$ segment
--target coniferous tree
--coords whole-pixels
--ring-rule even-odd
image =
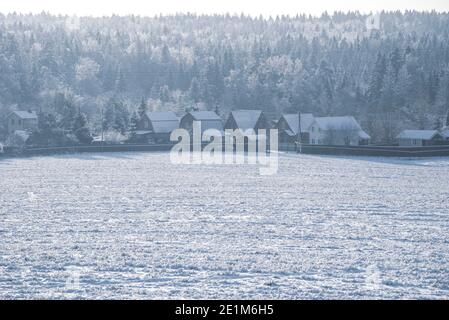
[[[148,108],[144,98],[142,98],[141,101],[140,105],[139,105],[137,114],[140,120],[141,119],[142,119],[145,114],[148,110]]]
[[[78,112],[78,114],[75,119],[73,125],[73,131],[76,137],[80,143],[85,144],[89,144],[91,143],[93,139],[87,126],[87,120],[86,115],[80,112]]]
[[[130,117],[129,135],[129,141],[134,142],[136,138],[136,133],[138,129],[139,116],[138,115],[136,112],[133,112],[131,118]]]
[[[147,109],[139,98],[147,96],[155,110],[181,111],[187,106],[211,110],[219,103],[223,115],[232,109],[260,108],[276,116],[283,112],[310,112],[319,116],[352,115],[372,129],[367,129],[375,141],[384,140],[385,125],[393,125],[392,132],[402,129],[433,128],[437,118],[444,120],[449,104],[449,14],[436,12],[420,13],[415,12],[395,13],[384,12],[382,16],[383,28],[369,35],[361,22],[366,16],[352,13],[348,14],[323,15],[322,19],[305,16],[283,17],[269,20],[242,16],[197,16],[185,15],[136,19],[131,17],[123,17],[118,25],[116,17],[86,18],[84,23],[74,28],[60,28],[60,18],[46,14],[25,16],[9,15],[0,17],[0,119],[4,119],[11,109],[28,110],[41,110],[53,116],[59,129],[68,137],[72,135],[72,125],[81,107],[91,128],[97,132],[101,130],[100,110],[112,96],[120,104],[105,108],[108,129],[123,132],[129,125],[129,114],[122,105],[134,105],[140,117]]]

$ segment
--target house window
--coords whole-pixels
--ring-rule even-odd
[[[313,133],[315,128],[313,126],[312,128],[311,126],[311,130]]]
[[[312,144],[315,144],[315,139],[312,139]],[[312,129],[313,129],[313,128],[312,127]]]
[[[18,125],[22,125],[22,120],[18,120]]]
[[[14,119],[11,119],[11,124],[14,125],[15,123]]]

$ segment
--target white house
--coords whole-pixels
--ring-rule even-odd
[[[309,143],[317,145],[363,145],[368,144],[371,138],[361,127],[354,117],[350,116],[345,116],[341,117],[316,117],[307,130],[309,133]]]
[[[12,111],[7,117],[7,129],[9,134],[13,134],[16,131],[27,131],[32,130],[37,128],[38,124],[38,117],[35,111]]]
[[[403,130],[396,138],[396,139],[400,146],[419,146],[434,145],[436,141],[441,141],[445,139],[437,130]]]

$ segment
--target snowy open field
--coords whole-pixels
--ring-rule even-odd
[[[0,160],[0,299],[23,298],[270,298],[303,299],[326,298],[449,298],[449,158],[413,160],[282,155],[276,176],[260,176],[257,166],[201,166],[171,165],[168,154],[136,153],[71,155]]]

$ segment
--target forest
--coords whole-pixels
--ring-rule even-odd
[[[39,115],[39,131],[62,135],[77,130],[79,138],[104,131],[123,135],[132,128],[141,111],[173,110],[179,115],[190,109],[216,110],[224,117],[232,109],[261,109],[274,120],[282,113],[308,112],[320,116],[354,115],[376,143],[390,143],[402,129],[437,129],[447,124],[449,107],[449,13],[406,11],[408,12],[381,12],[379,29],[367,29],[367,16],[358,12],[323,14],[318,17],[303,15],[268,17],[252,17],[244,15],[205,15],[183,14],[151,17],[131,16],[89,17],[19,14],[0,15],[0,120],[4,120],[12,110],[35,110]],[[7,138],[4,121],[0,121],[0,142]]]

